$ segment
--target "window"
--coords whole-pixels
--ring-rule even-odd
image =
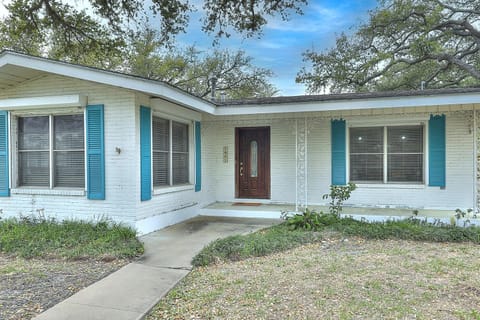
[[[57,116],[18,117],[18,185],[33,187],[68,187],[81,188],[85,186],[84,143],[84,115],[61,115]]]
[[[419,183],[423,182],[424,141],[423,134],[423,126],[419,125],[409,126],[369,127],[350,128],[349,138],[350,142],[350,180],[354,182],[378,182],[382,183],[397,182]]]
[[[189,125],[187,124],[153,116],[152,121],[152,141],[153,171],[153,187],[185,184],[189,183],[189,167],[190,163],[189,154]]]

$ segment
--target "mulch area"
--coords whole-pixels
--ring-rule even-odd
[[[30,319],[84,288],[117,270],[130,261],[124,260],[103,261],[89,260],[68,261],[57,259],[21,259],[0,254],[0,319],[10,320],[25,319]]]

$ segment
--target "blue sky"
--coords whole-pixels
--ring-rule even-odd
[[[254,58],[253,63],[258,66],[271,69],[276,75],[270,80],[279,90],[279,95],[300,95],[306,93],[303,85],[294,83],[296,75],[302,66],[302,53],[309,49],[320,50],[332,47],[335,43],[336,36],[342,32],[351,32],[353,27],[368,18],[368,10],[375,8],[377,0],[309,0],[309,4],[304,9],[304,16],[291,16],[290,20],[286,22],[276,18],[270,19],[261,38],[244,39],[240,36],[233,34],[230,38],[221,40],[219,48],[228,48],[232,50],[243,50],[250,56]],[[186,46],[194,44],[199,50],[207,50],[211,48],[213,38],[202,33],[199,19],[201,12],[192,16],[190,26],[186,34],[180,35],[177,39],[181,44]]]

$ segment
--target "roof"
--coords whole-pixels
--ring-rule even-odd
[[[46,73],[55,74],[132,90],[147,94],[153,98],[161,98],[193,110],[215,115],[236,115],[325,111],[386,108],[432,106],[459,104],[480,104],[480,88],[430,89],[424,90],[334,94],[318,95],[287,96],[221,101],[209,101],[193,95],[181,89],[161,81],[146,78],[113,71],[109,71],[40,57],[36,57],[11,51],[1,51],[0,56],[0,90],[15,86],[23,82],[40,76]]]
[[[151,96],[161,98],[198,111],[210,113],[214,113],[215,105],[209,101],[190,94],[178,88],[164,82],[131,75],[119,72],[103,70],[101,69],[34,56],[6,50],[0,53],[0,90],[9,88],[25,81],[36,78],[45,73],[55,74],[118,87],[142,92]]]
[[[292,103],[317,102],[328,101],[336,101],[362,99],[388,98],[399,97],[427,96],[438,95],[446,95],[464,93],[480,93],[480,87],[473,87],[469,88],[456,88],[434,89],[400,91],[365,92],[359,93],[324,94],[322,95],[309,95],[287,96],[256,98],[232,100],[228,100],[221,102],[217,102],[217,105],[222,106],[259,105],[273,104]]]

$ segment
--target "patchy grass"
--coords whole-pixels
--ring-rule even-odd
[[[208,245],[198,254],[193,258],[192,263],[195,266],[203,266],[227,260],[234,261],[242,260],[249,257],[262,256],[277,252],[285,251],[303,244],[315,242],[323,239],[318,233],[310,232],[305,232],[301,230],[290,230],[283,225],[277,225],[246,235],[237,235],[228,237],[214,241]]]
[[[129,258],[137,256],[143,253],[143,245],[137,238],[134,230],[116,223],[104,221],[97,222],[69,221],[58,222],[54,220],[33,218],[24,218],[20,219],[8,219],[0,221],[0,252],[25,258],[42,257],[76,259],[84,259],[88,258],[109,260],[119,258]]]
[[[347,239],[338,234],[327,237],[320,243],[312,244],[266,257],[253,258],[236,262],[196,268],[156,306],[147,319],[362,319],[480,319],[480,251],[478,245],[471,243],[440,243],[399,240],[367,240],[357,237]]]
[[[418,219],[409,219],[398,221],[394,221],[371,223],[363,221],[358,221],[351,218],[340,218],[331,214],[315,214],[314,223],[309,223],[311,231],[295,227],[304,225],[303,220],[289,220],[282,224],[265,229],[246,235],[231,236],[223,239],[219,239],[206,246],[192,261],[193,266],[204,266],[223,261],[236,261],[251,257],[257,257],[294,248],[309,243],[314,243],[322,240],[325,234],[335,232],[345,236],[356,236],[368,239],[399,239],[432,242],[465,242],[480,243],[480,228],[476,227],[463,228],[447,225],[433,225]]]

